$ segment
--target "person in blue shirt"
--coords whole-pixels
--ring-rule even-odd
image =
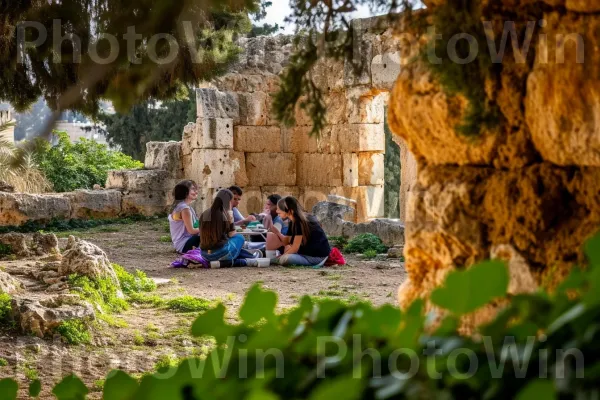
[[[252,215],[245,218],[241,213],[238,208],[240,202],[243,194],[243,192],[241,188],[237,186],[232,186],[227,189],[233,193],[233,198],[231,201],[231,208],[233,212],[234,225],[237,226],[246,225],[252,222],[256,221],[256,217]]]

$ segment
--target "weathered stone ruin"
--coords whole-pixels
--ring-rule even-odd
[[[219,188],[237,185],[244,189],[243,204],[239,207],[243,213],[260,212],[268,196],[273,193],[296,196],[308,211],[329,197],[352,200],[354,211],[343,233],[386,230],[382,224],[355,228],[351,223],[366,223],[371,219],[384,217],[384,195],[385,111],[391,89],[400,70],[398,43],[391,31],[380,28],[375,18],[354,21],[355,29],[361,33],[364,68],[357,73],[348,61],[322,60],[318,66],[318,79],[328,107],[327,124],[320,137],[308,137],[313,123],[299,107],[296,113],[296,126],[289,128],[281,126],[273,116],[271,96],[279,89],[279,74],[289,61],[293,48],[291,36],[262,37],[242,40],[240,44],[245,51],[229,73],[197,90],[197,120],[185,126],[182,142],[148,143],[144,170],[111,171],[106,183],[106,190],[84,190],[66,194],[38,195],[0,193],[0,225],[19,225],[31,220],[38,221],[75,218],[107,218],[137,214],[152,215],[166,212],[171,203],[170,192],[177,181],[184,178],[196,180],[202,193],[196,205],[198,212],[207,209]],[[392,229],[397,245],[403,237],[403,226],[396,223]],[[407,192],[408,182],[403,182],[402,191]],[[406,195],[400,195],[403,210]]]
[[[582,244],[600,228],[600,141],[597,115],[600,111],[600,79],[591,70],[599,65],[600,54],[593,44],[598,42],[598,1],[564,1],[549,1],[538,9],[547,26],[540,31],[547,35],[548,41],[534,39],[530,53],[536,57],[529,62],[517,63],[511,51],[505,55],[498,81],[486,81],[486,96],[497,104],[503,117],[497,129],[485,131],[475,140],[459,135],[455,128],[465,114],[468,104],[462,96],[447,96],[423,62],[411,63],[402,69],[391,95],[389,116],[390,128],[405,140],[418,161],[418,180],[411,190],[407,208],[405,257],[409,279],[400,290],[400,301],[404,306],[417,298],[425,298],[442,283],[448,272],[495,256],[509,261],[514,282],[520,282],[512,293],[530,291],[541,285],[551,288],[564,277],[576,262],[583,263]],[[493,12],[498,21],[511,21],[519,6],[528,2],[499,1]],[[577,40],[566,40],[558,34],[580,34],[585,44],[585,63],[577,63]],[[473,323],[481,322],[493,315],[488,308],[470,317]],[[430,13],[446,1],[427,1]],[[500,37],[503,25],[495,25],[495,34]],[[563,49],[564,64],[557,59]]]
[[[7,294],[11,296],[11,317],[20,333],[32,334],[41,338],[51,336],[55,333],[55,329],[65,321],[76,320],[93,321],[96,317],[96,312],[102,312],[98,305],[89,303],[71,290],[68,279],[69,275],[75,274],[93,279],[108,279],[117,288],[121,287],[116,274],[105,252],[93,244],[70,236],[65,250],[61,253],[58,247],[58,240],[54,234],[27,234],[14,233],[0,235],[0,245],[9,246],[11,253],[17,259],[6,259],[2,261],[3,269],[0,273],[0,294]]]

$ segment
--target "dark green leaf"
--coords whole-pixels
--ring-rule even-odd
[[[79,378],[74,375],[70,375],[65,377],[62,381],[55,386],[52,392],[57,398],[59,400],[83,400],[86,396],[89,391],[83,382]]]
[[[18,384],[12,379],[2,379],[0,382],[0,400],[13,400],[17,398]]]
[[[218,304],[214,309],[209,310],[197,317],[191,328],[192,335],[197,337],[206,336],[214,336],[218,343],[224,343],[229,335],[233,332],[233,327],[225,323],[224,318],[225,312],[225,308],[222,304]]]
[[[106,380],[103,390],[103,400],[126,400],[134,398],[134,396],[139,387],[138,382],[123,371],[117,370],[111,372]]]
[[[243,304],[240,309],[240,318],[247,324],[253,324],[258,322],[263,318],[268,320],[273,319],[275,315],[274,313],[277,302],[277,295],[271,291],[265,291],[261,289],[260,285],[255,284],[249,291]]]
[[[349,400],[360,399],[363,388],[362,380],[349,377],[345,377],[330,381],[326,380],[322,382],[310,396],[310,400],[323,400],[340,399]]]
[[[517,394],[516,400],[536,400],[540,399],[549,400],[555,400],[557,397],[554,385],[551,380],[544,380],[538,379],[528,384],[528,385],[522,390]]]
[[[504,263],[499,261],[487,261],[475,265],[464,271],[455,271],[450,273],[446,279],[444,286],[435,290],[431,296],[431,301],[435,304],[450,311],[459,316],[472,312],[488,303],[492,300],[496,298],[505,296],[508,287],[509,277],[507,269]]]
[[[591,266],[595,268],[600,268],[600,234],[597,234],[591,239],[586,242],[585,247],[585,253],[589,261]]]
[[[42,388],[41,386],[41,382],[39,379],[35,379],[37,380],[32,381],[29,386],[29,396],[32,397],[38,397],[40,393]]]

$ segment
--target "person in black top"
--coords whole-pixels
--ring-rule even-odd
[[[271,227],[271,233],[279,238],[279,240],[284,246],[284,252],[282,256],[277,259],[277,264],[282,265],[315,266],[324,264],[331,250],[325,233],[316,218],[312,215],[305,213],[296,198],[289,196],[280,200],[277,205],[277,215],[283,219],[288,218],[290,223],[286,237],[280,233],[276,226]]]

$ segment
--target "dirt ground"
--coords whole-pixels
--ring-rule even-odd
[[[228,317],[235,322],[237,312],[247,290],[256,282],[278,293],[279,307],[283,309],[294,306],[302,295],[345,299],[350,302],[362,300],[369,301],[374,305],[395,304],[397,289],[406,276],[403,264],[397,260],[384,259],[369,261],[346,255],[347,265],[320,269],[272,267],[264,268],[196,269],[173,269],[168,266],[177,256],[166,236],[164,220],[141,222],[129,225],[108,225],[84,231],[60,233],[60,246],[64,247],[69,233],[88,240],[106,251],[111,262],[119,264],[131,272],[137,269],[144,271],[150,277],[164,279],[156,293],[166,299],[187,295],[224,303],[228,309]],[[83,379],[91,391],[90,398],[100,398],[102,380],[110,370],[117,368],[139,375],[152,370],[158,359],[207,354],[211,347],[210,339],[191,338],[189,329],[197,313],[184,314],[161,308],[132,307],[124,313],[106,317],[94,324],[92,344],[75,346],[63,344],[59,337],[44,340],[29,336],[15,336],[14,332],[0,332],[0,357],[8,361],[8,365],[0,368],[0,378],[16,376],[22,389],[21,394],[26,398],[26,388],[31,380],[39,378],[44,388],[41,398],[53,398],[49,390],[64,376],[74,372]]]

